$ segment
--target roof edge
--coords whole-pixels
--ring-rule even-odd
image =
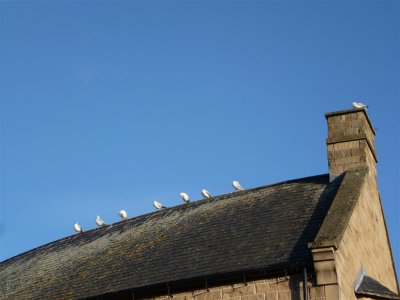
[[[366,175],[368,174],[368,167],[363,166],[348,170],[339,177],[344,176],[337,193],[316,237],[314,241],[309,244],[309,248],[333,247],[338,249],[348,223],[349,223],[351,216],[361,193],[362,188],[364,184]]]
[[[394,272],[397,289],[397,292],[400,293],[399,282],[398,278],[397,273],[395,262],[392,249],[391,243],[387,226],[386,220],[383,209],[381,196],[380,195],[379,190],[378,192],[379,198],[379,202],[384,225],[386,234],[386,236],[389,248],[390,255],[391,257],[392,265]]]
[[[289,267],[284,264],[278,264],[266,267],[243,269],[237,271],[208,274],[199,275],[195,277],[185,278],[167,282],[163,281],[154,283],[150,285],[139,286],[126,289],[118,290],[104,294],[95,296],[89,296],[85,298],[86,300],[105,297],[113,295],[117,295],[125,291],[129,291],[135,294],[150,291],[155,295],[159,293],[163,295],[169,292],[179,292],[189,287],[193,288],[193,286],[200,289],[232,283],[237,283],[242,282],[246,284],[248,279],[250,281],[266,278],[285,277],[295,275],[303,276],[303,268],[313,268],[312,263],[305,261],[300,261],[291,267]]]
[[[377,293],[372,293],[360,292],[356,292],[356,294],[357,298],[362,297],[367,297],[371,299],[382,300],[399,300],[400,298],[399,296],[393,296],[385,295]]]
[[[364,268],[362,267],[356,279],[354,291],[356,295],[361,297],[366,296],[370,298],[377,299],[393,299],[398,300],[400,299],[400,295],[397,294],[372,277],[367,275]],[[364,281],[374,284],[368,288],[368,286],[363,288],[362,285]]]
[[[104,226],[86,230],[81,233],[77,233],[64,237],[55,240],[38,246],[8,258],[0,262],[0,266],[10,261],[37,250],[43,248],[51,246],[59,242],[68,240],[79,239],[83,237],[87,234],[91,233],[95,231],[103,231],[105,235],[107,230],[115,226],[118,226],[127,222],[132,222],[140,218],[144,218],[150,216],[161,215],[175,209],[181,209],[190,205],[200,205],[211,202],[221,199],[226,199],[232,197],[246,194],[257,190],[301,181],[310,180],[314,178],[324,177],[325,176],[329,178],[329,174],[325,173],[323,174],[315,175],[282,181],[270,184],[247,189],[240,191],[236,191],[224,194],[214,196],[208,199],[193,200],[189,204],[185,203],[179,205],[168,207],[164,209],[140,215],[113,223],[108,224]]]

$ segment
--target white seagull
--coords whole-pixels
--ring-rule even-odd
[[[353,107],[356,108],[368,108],[368,106],[360,102],[359,103],[355,102],[352,102]]]
[[[183,192],[179,194],[181,195],[180,196],[185,203],[191,202],[190,201],[188,194],[187,194]]]
[[[235,189],[239,191],[244,190],[244,189],[240,184],[238,181],[233,181],[232,184]]]
[[[97,214],[96,219],[96,221],[95,219],[97,225],[100,227],[102,227],[106,225],[106,224]]]
[[[77,221],[74,225],[74,230],[79,233],[83,232],[83,229],[82,228],[78,223]]]
[[[124,220],[126,220],[128,218],[127,213],[125,210],[120,210],[118,214],[119,214],[120,217]]]
[[[155,200],[153,203],[153,205],[156,209],[161,210],[159,209],[167,208],[159,202]]]
[[[201,192],[204,197],[207,198],[211,198],[212,196],[211,195],[207,190],[203,189]]]

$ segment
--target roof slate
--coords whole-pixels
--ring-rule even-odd
[[[376,299],[393,299],[400,300],[400,296],[389,289],[376,280],[369,276],[364,274],[360,283],[356,287],[355,291],[358,296],[368,296],[369,298]]]
[[[29,251],[0,263],[0,294],[12,299],[61,299],[72,298],[77,299],[129,289],[139,288],[156,284],[248,270],[300,269],[305,266],[312,266],[312,258],[306,244],[314,240],[342,180],[338,178],[329,184],[329,175],[320,175],[237,192],[189,203],[144,215],[78,234],[73,235]]]

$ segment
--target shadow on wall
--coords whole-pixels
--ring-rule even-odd
[[[327,214],[345,174],[343,173],[328,184],[320,196],[314,209],[302,233],[299,237],[297,242],[291,252],[289,260],[299,267],[299,271],[306,266],[313,265],[311,250],[308,250],[307,261],[297,261],[299,255],[297,254],[307,252],[305,249],[308,249],[308,243],[313,242],[317,235],[326,215]],[[292,293],[291,299],[296,300],[301,299],[302,290],[299,285],[303,281],[294,279],[289,282]],[[315,285],[315,278],[313,278],[313,269],[307,269],[308,281]],[[311,294],[309,290],[307,294]]]

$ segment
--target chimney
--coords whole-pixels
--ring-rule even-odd
[[[328,160],[331,180],[342,173],[351,168],[365,166],[369,166],[369,172],[376,181],[376,166],[377,158],[375,150],[375,132],[367,114],[366,109],[360,108],[327,113],[325,115],[328,125],[328,137],[326,141],[328,153]]]

